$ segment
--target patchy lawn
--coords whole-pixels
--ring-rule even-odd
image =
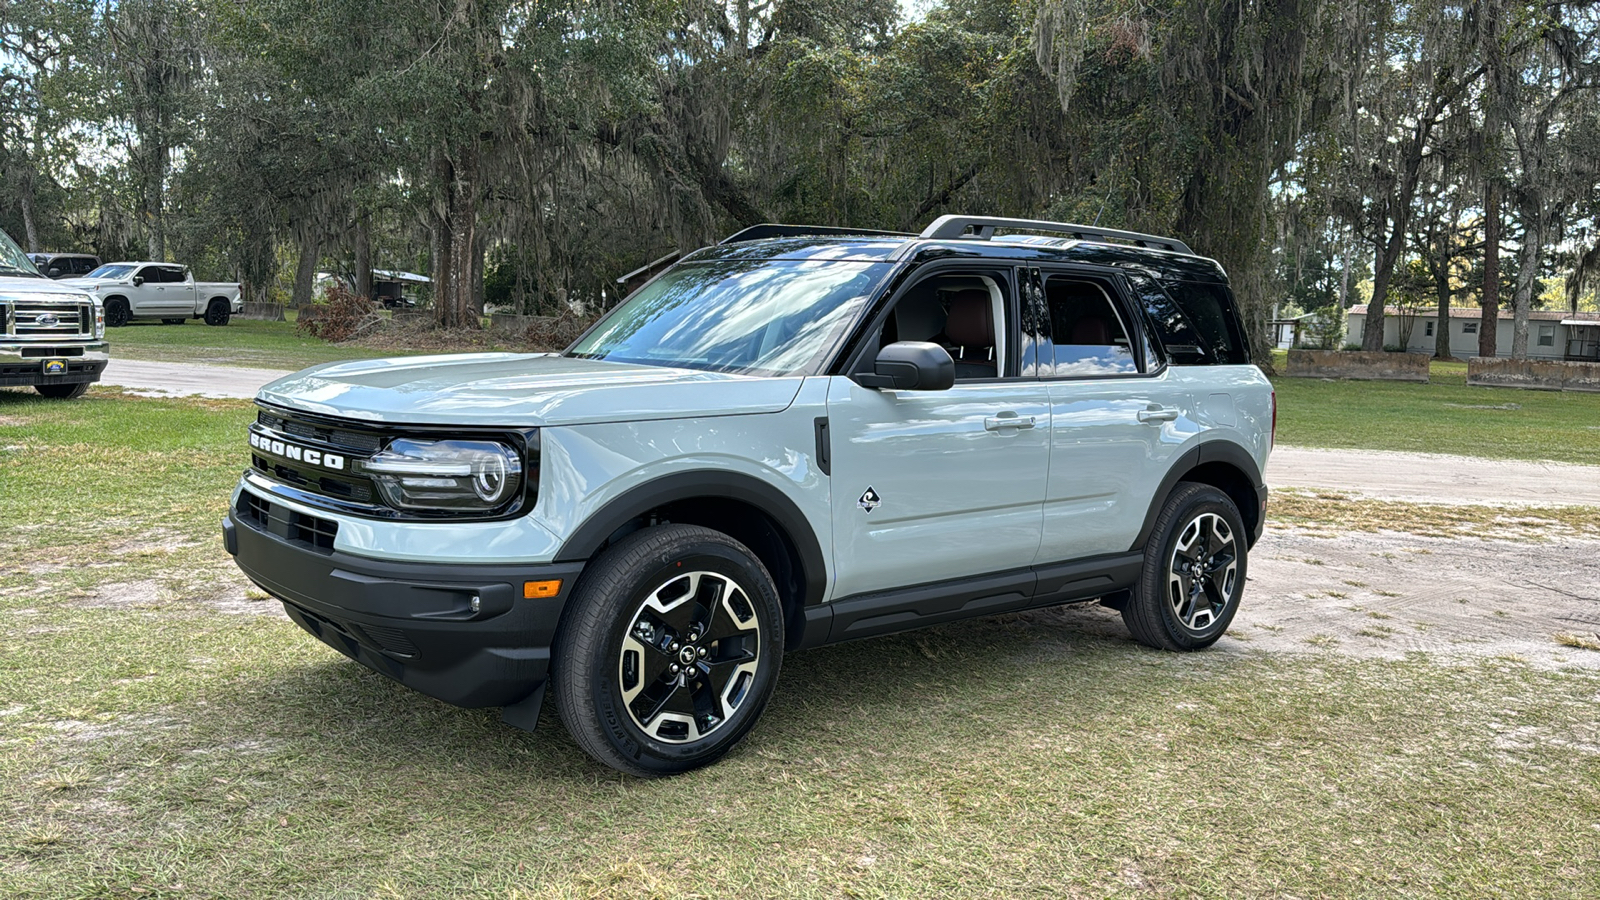
[[[1540,391],[1466,386],[1466,363],[1432,363],[1429,384],[1365,381],[1339,381],[1281,376],[1272,379],[1279,399],[1278,442],[1295,446],[1428,452],[1482,457],[1561,461],[1590,464],[1600,463],[1600,394]],[[1285,366],[1279,354],[1277,368],[1281,373]]]
[[[249,587],[221,550],[217,524],[244,459],[245,402],[137,399],[102,390],[67,405],[0,393],[0,894],[19,897],[616,897],[1593,896],[1600,894],[1600,672],[1578,626],[1544,658],[1351,653],[1332,632],[1291,652],[1266,652],[1241,639],[1203,654],[1161,654],[1133,645],[1109,610],[1090,608],[984,619],[792,655],[768,713],[742,748],[713,768],[663,782],[632,781],[588,761],[549,712],[534,735],[504,727],[493,712],[455,710],[366,671],[301,632]],[[1338,571],[1338,602],[1358,608],[1377,646],[1407,627],[1398,596],[1340,560],[1293,548],[1329,537],[1297,537],[1276,552],[1297,554],[1296,591],[1317,588],[1310,571]],[[1298,522],[1328,534],[1360,523],[1337,521],[1315,496],[1292,509]],[[1417,514],[1388,508],[1364,512],[1392,528]],[[1277,625],[1244,613],[1244,630],[1266,636]],[[1247,603],[1301,603],[1260,590]],[[1567,526],[1595,540],[1592,522],[1574,519]]]

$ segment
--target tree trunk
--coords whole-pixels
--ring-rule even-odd
[[[27,178],[20,179],[21,183],[18,199],[23,221],[26,252],[37,253],[42,250],[38,232],[35,211],[32,180]]]
[[[319,242],[315,236],[305,235],[301,238],[299,255],[292,295],[291,305],[298,308],[311,302],[319,254]]]
[[[1368,305],[1361,347],[1365,351],[1381,351],[1384,346],[1383,341],[1385,330],[1385,311],[1388,288],[1395,263],[1399,257],[1399,245],[1403,246],[1403,231],[1397,228],[1388,242],[1378,247],[1375,256],[1374,280],[1372,297]]]
[[[144,162],[144,211],[149,259],[153,261],[166,261],[166,238],[164,218],[164,195],[167,149],[159,143],[145,148],[146,158]]]
[[[1499,207],[1498,187],[1491,177],[1485,188],[1485,212],[1484,229],[1485,239],[1484,282],[1481,300],[1482,308],[1480,319],[1478,356],[1491,358],[1497,355],[1497,330],[1499,303],[1499,241],[1501,226]]]
[[[475,327],[478,321],[473,314],[473,289],[474,251],[476,247],[476,210],[478,167],[477,146],[468,145],[458,149],[453,158],[446,157],[440,166],[446,202],[442,239],[441,272],[436,277],[435,311],[437,324],[445,328]]]
[[[1527,359],[1528,347],[1529,317],[1536,285],[1543,238],[1542,215],[1542,197],[1536,196],[1521,204],[1526,229],[1518,252],[1519,266],[1513,300],[1513,329],[1512,358],[1522,360]]]
[[[364,213],[357,216],[355,227],[354,242],[354,268],[353,279],[355,292],[358,296],[371,299],[373,293],[370,234],[366,215]]]
[[[1434,358],[1444,360],[1454,359],[1450,342],[1450,310],[1452,295],[1449,279],[1449,266],[1451,258],[1448,251],[1448,238],[1441,237],[1438,257],[1433,273],[1438,306],[1435,327],[1435,343]]]

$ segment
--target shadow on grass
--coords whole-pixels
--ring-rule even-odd
[[[786,657],[777,690],[760,723],[730,759],[752,755],[780,760],[843,752],[890,754],[920,747],[917,733],[930,730],[949,738],[962,731],[973,741],[1002,740],[1018,723],[985,719],[981,712],[1013,706],[1036,707],[1070,697],[1081,715],[1114,717],[1122,703],[1105,682],[1127,683],[1115,674],[1138,664],[1228,670],[1246,663],[1239,654],[1166,655],[1132,644],[1114,612],[1095,606],[1077,606],[981,619],[811,650]],[[192,738],[200,744],[226,747],[259,740],[284,752],[355,772],[468,768],[497,774],[487,791],[504,791],[509,777],[520,787],[551,780],[592,784],[596,777],[618,777],[587,758],[567,735],[548,696],[536,732],[525,733],[501,722],[498,709],[465,710],[421,694],[317,644],[326,657],[316,664],[236,679],[206,694],[204,712],[191,710]]]

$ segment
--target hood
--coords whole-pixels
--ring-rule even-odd
[[[99,278],[78,277],[74,278],[57,279],[55,283],[73,286],[80,290],[86,290],[102,286],[114,284],[126,284],[126,280],[119,278]]]
[[[540,354],[485,353],[400,358],[333,363],[307,369],[265,385],[258,396],[261,401],[318,414],[393,423],[523,427],[703,417],[778,412],[791,404],[804,378],[799,376],[776,378],[732,375],[677,368],[617,363]]]
[[[87,297],[82,287],[74,286],[63,280],[51,280],[43,278],[15,277],[0,277],[0,300],[12,300],[21,297],[26,300],[77,300],[88,302],[91,298]]]

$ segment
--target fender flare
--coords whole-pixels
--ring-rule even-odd
[[[704,497],[735,500],[753,507],[769,516],[788,537],[800,556],[804,589],[802,607],[820,605],[826,587],[827,569],[821,546],[809,522],[796,504],[779,489],[755,477],[735,472],[712,470],[700,470],[667,475],[632,488],[608,503],[586,519],[564,542],[554,558],[558,562],[580,562],[592,559],[606,540],[619,528],[648,511],[673,502]]]
[[[1241,445],[1226,439],[1214,439],[1200,443],[1181,454],[1169,468],[1153,497],[1137,537],[1129,550],[1142,552],[1154,528],[1156,520],[1166,500],[1185,475],[1196,467],[1209,463],[1223,463],[1238,469],[1249,481],[1259,495],[1264,495],[1265,485],[1261,470],[1249,452]]]

